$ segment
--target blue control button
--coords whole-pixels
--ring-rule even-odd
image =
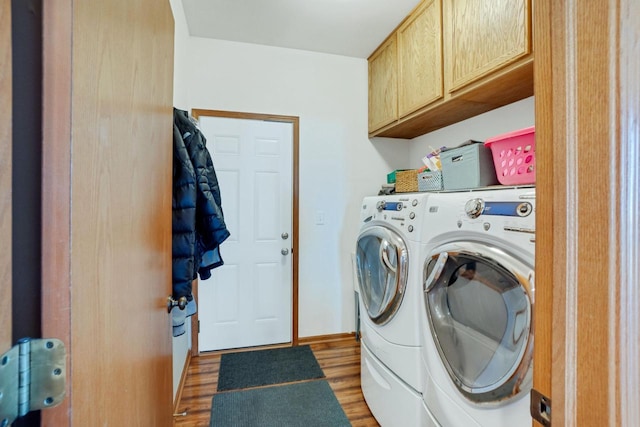
[[[400,211],[402,210],[403,206],[402,202],[386,202],[384,206],[384,210],[396,211]]]

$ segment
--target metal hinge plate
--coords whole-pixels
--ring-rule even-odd
[[[66,368],[66,350],[62,341],[55,339],[33,339],[25,338],[18,341],[18,344],[4,354],[0,356],[0,427],[6,427],[17,418],[25,415],[31,411],[53,407],[62,402],[65,396]]]
[[[540,423],[542,425],[546,427],[551,427],[551,399],[545,396],[538,391],[532,388],[530,396],[530,413],[533,419]]]

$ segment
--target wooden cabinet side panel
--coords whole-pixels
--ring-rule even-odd
[[[398,52],[399,87],[398,92],[398,113],[400,117],[441,98],[443,93],[442,42],[442,25],[441,0],[432,0],[423,4],[399,29],[397,34]]]
[[[397,73],[397,47],[395,35],[393,36],[369,58],[369,132],[372,132],[396,120],[398,116],[397,93],[397,86],[398,82]]]
[[[449,58],[447,71],[450,75],[450,86],[448,90],[452,92],[496,70],[509,64],[530,53],[530,20],[531,6],[529,0],[495,0],[488,2],[469,0],[447,0],[445,11],[445,27],[449,41],[447,54]]]

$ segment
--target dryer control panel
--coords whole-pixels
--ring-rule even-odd
[[[429,241],[435,236],[451,233],[461,233],[462,236],[478,238],[485,236],[490,236],[497,239],[503,239],[511,244],[527,247],[533,250],[535,241],[535,188],[514,188],[507,187],[460,192],[438,193],[430,197],[425,222],[431,227],[425,227],[425,236],[424,240]],[[430,232],[426,232],[428,228],[432,228]]]
[[[529,201],[517,202],[489,201],[485,202],[482,198],[475,198],[467,201],[465,205],[465,213],[471,218],[476,218],[482,215],[495,215],[504,216],[525,217],[529,215],[533,212],[533,206]]]

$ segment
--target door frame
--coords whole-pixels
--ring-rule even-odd
[[[536,0],[534,10],[536,151],[537,165],[536,262],[536,302],[534,366],[534,388],[552,400],[552,423],[569,426],[592,425],[611,426],[635,424],[640,416],[639,400],[640,354],[640,290],[638,286],[640,243],[640,199],[640,158],[638,154],[640,97],[640,82],[637,77],[640,69],[640,25],[637,20],[640,10],[638,0],[611,0],[607,1],[573,0],[566,1]]]
[[[299,116],[290,116],[258,113],[238,112],[220,110],[198,109],[193,108],[191,115],[198,120],[200,116],[279,122],[292,124],[292,219],[292,239],[291,243],[292,267],[292,339],[291,346],[298,346],[298,308],[299,302],[298,285],[299,241]],[[199,327],[198,312],[192,316],[191,355],[195,356],[199,355],[198,339]],[[197,298],[197,279],[194,283],[194,297]]]
[[[4,94],[0,99],[0,243],[3,249],[0,253],[0,325],[0,354],[10,349],[12,344],[12,190],[12,69],[11,0],[3,0],[0,4],[0,92]]]
[[[43,105],[42,124],[43,128],[42,143],[42,299],[42,329],[43,336],[61,339],[67,348],[67,354],[71,354],[72,347],[71,334],[71,295],[69,287],[71,280],[70,262],[71,226],[70,222],[71,190],[71,96],[72,70],[72,26],[73,14],[72,3],[68,0],[48,0],[43,3]],[[42,425],[56,425],[65,426],[71,424],[71,381],[67,380],[66,397],[60,405],[42,412]],[[66,371],[71,372],[70,360],[67,356]]]

